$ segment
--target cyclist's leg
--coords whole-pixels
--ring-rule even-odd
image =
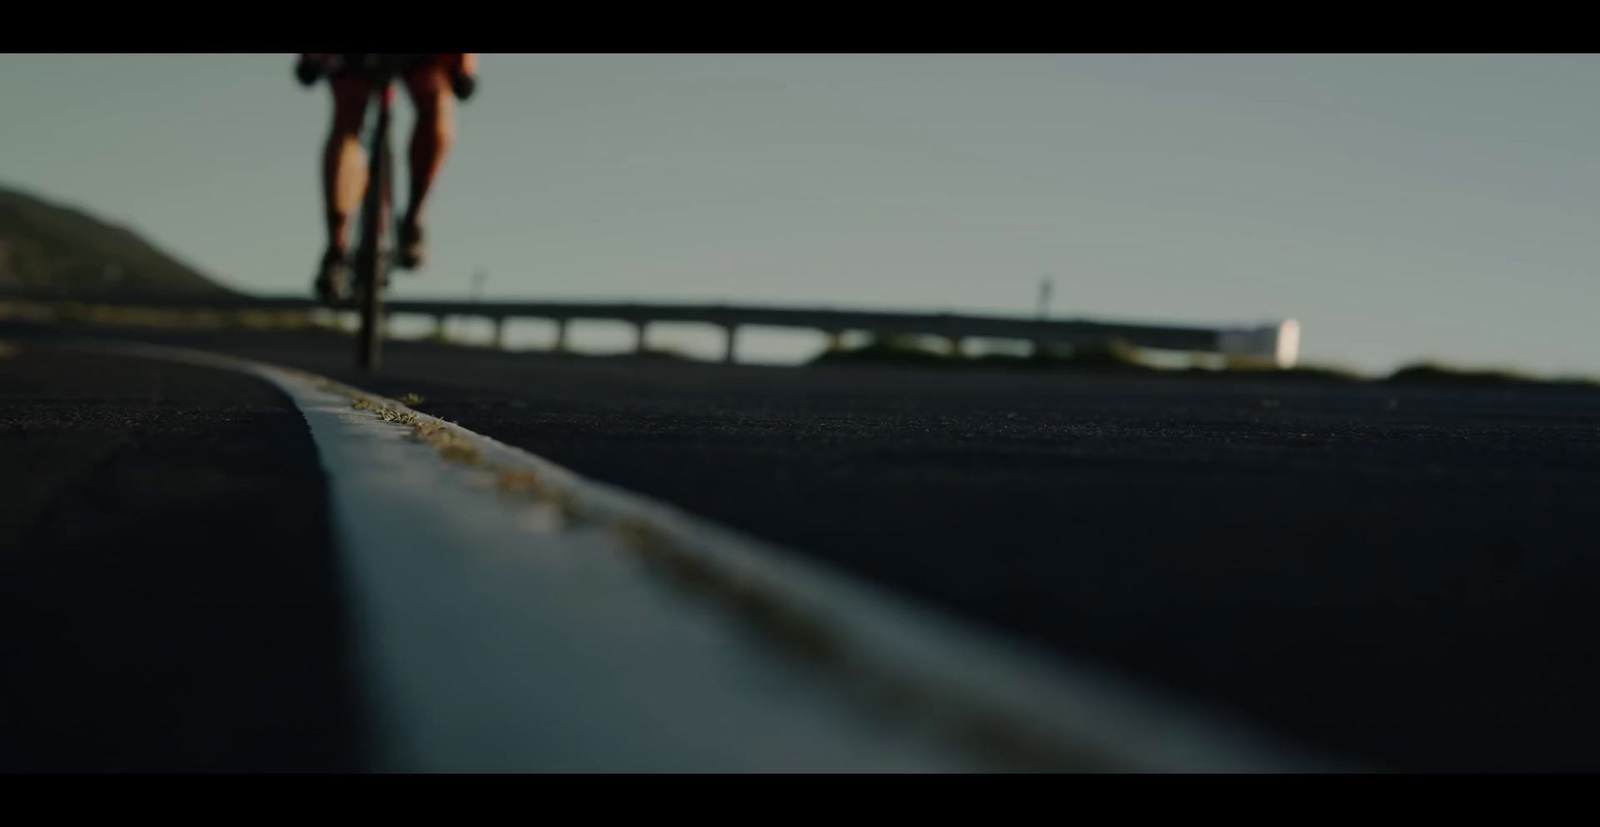
[[[364,150],[360,142],[360,132],[370,93],[370,83],[359,75],[347,74],[330,78],[334,102],[333,122],[325,148],[323,169],[324,201],[329,250],[345,256],[348,252],[348,229],[352,215],[358,210],[366,187],[367,167]]]
[[[433,55],[408,68],[404,75],[405,86],[416,110],[416,121],[409,148],[410,193],[401,229],[400,259],[403,266],[416,267],[423,258],[422,221],[426,199],[453,142],[455,102],[450,80],[454,55]]]

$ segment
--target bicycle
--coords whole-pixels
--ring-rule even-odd
[[[384,323],[383,294],[392,266],[386,244],[393,231],[387,232],[391,217],[393,160],[389,133],[395,78],[399,73],[403,56],[367,54],[361,71],[371,80],[372,96],[377,111],[367,144],[368,176],[360,213],[358,243],[352,260],[354,275],[352,290],[359,317],[357,362],[360,368],[368,373],[377,371],[381,365],[381,347]]]
[[[377,109],[367,142],[368,178],[359,218],[359,240],[353,259],[354,278],[352,290],[360,321],[357,339],[357,360],[359,368],[369,373],[377,371],[381,364],[381,346],[386,319],[383,309],[383,294],[393,267],[392,251],[386,245],[394,233],[392,228],[393,160],[389,133],[395,81],[417,55],[395,54],[347,55],[360,61],[359,71],[369,79],[372,92],[368,105]],[[295,70],[302,84],[309,86],[325,71],[325,67],[301,62]],[[459,75],[451,78],[455,94],[463,100],[471,96],[474,84],[473,78]]]

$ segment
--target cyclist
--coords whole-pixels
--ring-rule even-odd
[[[347,227],[366,190],[367,167],[359,134],[372,92],[371,83],[361,70],[361,54],[300,54],[296,67],[297,79],[308,88],[324,75],[328,77],[334,101],[332,126],[325,146],[323,164],[323,190],[328,241],[313,287],[321,300],[330,304],[349,295],[351,282]],[[399,228],[398,267],[416,269],[424,261],[423,205],[454,137],[454,98],[468,99],[476,89],[477,54],[406,54],[401,77],[417,113],[409,148],[410,197]]]

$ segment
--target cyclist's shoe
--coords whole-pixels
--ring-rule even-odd
[[[331,306],[346,301],[351,295],[352,274],[345,256],[336,249],[330,248],[324,256],[314,283],[314,287],[317,297],[323,304]]]
[[[399,241],[397,260],[398,266],[404,269],[413,270],[421,266],[425,259],[426,249],[423,238],[423,229],[419,221],[412,217],[408,217],[402,223],[399,229]]]

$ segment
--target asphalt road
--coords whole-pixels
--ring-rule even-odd
[[[302,367],[388,395],[420,394],[420,409],[555,460],[588,476],[633,489],[792,548],[1045,647],[1236,713],[1281,736],[1396,770],[1600,770],[1600,662],[1589,643],[1600,622],[1600,544],[1595,543],[1600,472],[1600,393],[1530,389],[1469,391],[870,368],[793,369],[500,353],[407,343],[393,345],[383,375],[367,378],[350,370],[352,345],[335,337],[237,332],[137,335]],[[56,331],[6,324],[0,341],[61,335]]]
[[[228,371],[53,350],[29,346],[0,348],[0,772],[169,772],[338,771],[361,767],[363,725],[346,652],[345,589],[338,573],[321,470],[305,421],[291,402],[265,383]]]

